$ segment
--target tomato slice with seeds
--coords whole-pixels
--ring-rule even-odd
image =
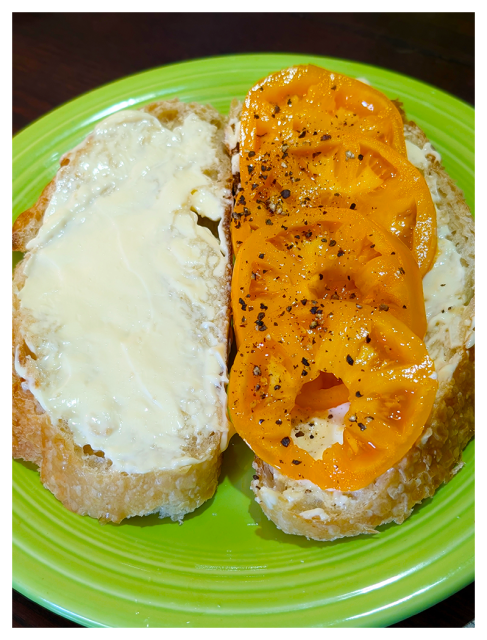
[[[273,329],[268,320],[271,315],[281,314],[281,323],[287,318],[293,306],[313,306],[325,300],[349,300],[386,310],[409,326],[416,335],[423,338],[427,327],[420,271],[407,247],[395,236],[378,224],[355,210],[339,208],[300,209],[289,221],[285,229],[266,226],[252,234],[244,244],[237,256],[234,268],[235,277],[232,288],[232,306],[237,346],[247,337],[255,338],[257,333]]]
[[[263,145],[298,140],[318,139],[334,132],[351,132],[376,139],[390,145],[406,158],[406,151],[402,118],[394,103],[379,91],[358,80],[312,65],[297,65],[272,74],[257,83],[248,93],[244,103],[241,116],[242,132],[241,148],[246,152],[251,151],[258,152]]]
[[[423,277],[430,268],[436,252],[436,211],[426,182],[417,168],[386,144],[367,138],[334,133],[329,139],[311,144],[300,142],[293,146],[288,145],[266,152],[265,157],[252,158],[254,169],[251,176],[245,178],[245,171],[241,173],[243,192],[237,197],[232,220],[232,240],[235,254],[252,232],[264,226],[287,226],[289,216],[293,216],[297,208],[323,206],[352,208],[368,216],[399,237],[411,251]]]
[[[271,333],[247,340],[241,345],[232,368],[228,390],[230,415],[236,430],[259,457],[292,479],[307,479],[324,489],[355,491],[366,486],[400,460],[419,437],[431,411],[438,386],[433,364],[422,341],[401,322],[388,313],[364,305],[359,309],[354,303],[330,301],[320,305],[321,314],[302,307],[295,310],[293,327],[277,318]]]

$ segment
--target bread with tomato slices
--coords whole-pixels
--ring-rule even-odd
[[[179,520],[211,497],[216,489],[221,459],[231,434],[226,415],[226,361],[228,340],[231,263],[229,220],[231,204],[230,160],[223,142],[225,118],[211,107],[172,100],[155,103],[140,110],[121,111],[98,123],[94,131],[77,147],[62,157],[59,171],[34,206],[19,216],[13,227],[13,249],[26,254],[13,273],[13,456],[38,465],[41,482],[71,511],[110,522],[153,513]]]
[[[351,491],[323,489],[307,479],[293,479],[256,456],[254,463],[255,474],[251,483],[256,500],[268,518],[286,533],[305,536],[311,539],[326,541],[348,536],[376,533],[379,526],[391,522],[401,523],[412,513],[414,506],[434,494],[440,485],[449,481],[463,466],[462,452],[474,434],[474,227],[472,217],[462,193],[445,171],[439,156],[422,130],[413,122],[408,121],[401,107],[398,103],[402,117],[409,160],[421,171],[429,188],[437,213],[438,244],[433,266],[423,280],[428,327],[424,340],[428,353],[433,360],[438,378],[438,388],[430,416],[412,448],[395,464],[363,488]],[[233,155],[234,193],[239,193],[239,169],[240,105],[234,101],[230,115],[227,142]]]

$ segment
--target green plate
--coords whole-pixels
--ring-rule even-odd
[[[153,516],[134,518],[119,525],[100,525],[97,521],[69,513],[41,484],[33,466],[13,461],[13,588],[54,612],[89,627],[243,627],[386,626],[429,607],[470,583],[474,578],[474,441],[464,451],[465,468],[432,498],[425,501],[402,526],[385,525],[378,534],[324,544],[284,534],[265,518],[249,490],[252,456],[241,440],[234,439],[226,453],[217,495],[179,525]],[[473,209],[474,187],[474,109],[436,88],[385,70],[341,60],[289,54],[232,56],[184,62],[128,77],[87,94],[51,112],[18,134],[13,141],[13,218],[37,199],[41,190],[56,172],[61,154],[76,145],[92,129],[96,121],[118,110],[176,96],[186,101],[208,102],[225,113],[233,97],[243,98],[250,85],[270,72],[297,63],[310,62],[357,77],[364,77],[390,97],[401,99],[409,116],[423,128],[443,157],[445,166],[464,191],[469,204]]]

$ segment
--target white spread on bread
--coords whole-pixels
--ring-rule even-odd
[[[427,169],[429,162],[427,156],[431,155],[437,162],[441,162],[441,156],[432,146],[430,142],[425,143],[422,148],[419,147],[409,140],[405,139],[408,159],[412,164],[423,171]]]
[[[309,510],[300,513],[300,516],[305,519],[319,518],[322,522],[326,522],[330,520],[330,516],[327,515],[322,508],[317,508]]]
[[[449,233],[448,227],[438,227],[438,244],[437,257],[432,268],[425,276],[423,280],[423,290],[429,330],[441,323],[450,334],[451,347],[460,346],[459,340],[460,330],[456,325],[461,322],[463,307],[466,301],[465,288],[465,270],[461,263],[460,256],[456,250],[455,246],[447,237]]]
[[[344,418],[351,404],[347,402],[329,410],[327,418],[312,417],[305,422],[294,425],[291,434],[291,438],[295,445],[306,451],[310,456],[317,460],[321,459],[324,451],[336,443],[343,444]]]
[[[468,350],[474,346],[475,342],[475,317],[473,317],[470,323],[469,329],[467,335],[467,340],[465,346]]]
[[[28,244],[30,254],[25,266],[27,278],[19,296],[22,308],[30,319],[25,339],[35,357],[15,366],[44,410],[55,420],[66,420],[77,444],[103,452],[117,470],[133,473],[176,468],[195,462],[190,453],[199,438],[223,430],[222,449],[228,444],[225,391],[227,336],[223,330],[226,311],[221,291],[229,255],[222,229],[218,241],[207,228],[199,225],[197,213],[214,221],[222,219],[230,193],[216,187],[204,171],[217,161],[211,141],[213,126],[191,113],[175,130],[166,129],[153,115],[137,111],[121,111],[98,124],[86,144],[78,146],[76,168],[64,165],[56,180],[56,187],[37,237]]]
[[[452,235],[448,225],[440,223],[437,233],[438,237],[437,254],[433,267],[425,276],[423,280],[423,290],[428,327],[428,333],[437,331],[439,324],[448,336],[451,348],[460,347],[464,339],[463,316],[464,307],[467,302],[466,293],[465,268],[461,262],[461,258],[452,240]],[[428,166],[428,156],[432,156],[436,161],[440,162],[441,158],[437,151],[428,142],[421,148],[406,139],[407,152],[409,161],[424,172]],[[447,364],[435,357],[435,364],[438,375],[440,381],[450,379],[457,367],[455,362]],[[425,178],[432,194],[433,200],[441,197],[438,193],[434,174],[425,173]],[[474,332],[472,327],[464,348],[471,348],[474,343]]]
[[[316,489],[316,485],[308,480],[304,479],[294,481],[291,486],[280,492],[268,486],[261,486],[259,493],[259,498],[265,503],[267,507],[272,508],[277,505],[280,499],[284,498],[288,505],[298,504],[302,502],[306,494],[311,492]],[[334,505],[346,510],[349,505],[353,503],[353,499],[345,493],[331,489],[327,489],[326,492],[333,496]],[[307,519],[311,519],[316,517],[325,522],[329,520],[329,516],[320,508],[300,512],[299,515]],[[275,483],[279,483],[285,478],[280,471],[270,466],[269,470],[274,477]]]

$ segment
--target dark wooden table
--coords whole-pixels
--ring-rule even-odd
[[[473,105],[474,101],[474,13],[385,13],[379,14],[327,13],[223,14],[214,13],[102,14],[13,13],[13,134],[54,108],[96,87],[131,74],[169,63],[203,57],[236,53],[277,52],[305,53],[353,60],[384,67],[434,85]],[[399,627],[463,627],[474,619],[474,583],[439,604],[394,626]],[[52,613],[14,592],[13,597],[13,627],[72,627],[77,625]]]

